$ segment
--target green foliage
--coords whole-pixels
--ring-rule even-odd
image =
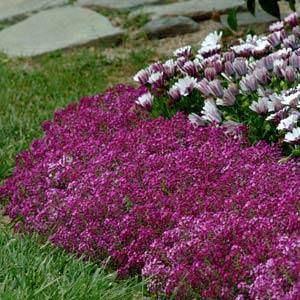
[[[132,17],[127,16],[124,23],[124,28],[131,29],[138,29],[144,26],[150,19],[148,15],[146,14],[140,14],[136,16],[132,18]]]
[[[231,30],[232,29],[233,31],[237,31],[238,27],[237,16],[237,10],[235,9],[233,9],[229,11],[227,19],[227,22]]]
[[[163,116],[166,118],[170,118],[175,115],[178,111],[182,111],[188,114],[196,111],[200,111],[203,106],[204,100],[202,96],[198,91],[194,90],[189,96],[183,97],[180,101],[176,102],[172,101],[169,97],[165,96],[161,97],[156,97],[153,103],[153,106],[151,112],[151,116],[154,118],[161,116]]]
[[[279,19],[280,19],[280,9],[278,3],[281,0],[258,0],[258,1],[261,6],[266,12]],[[256,0],[246,0],[248,10],[253,14],[255,14],[255,4]],[[295,11],[295,5],[296,1],[294,0],[287,0],[285,1],[289,2],[290,8]]]

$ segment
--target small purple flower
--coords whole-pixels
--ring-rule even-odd
[[[300,56],[295,53],[294,53],[290,56],[289,60],[289,64],[294,68],[299,70],[300,68]]]
[[[198,54],[204,57],[205,58],[207,58],[216,54],[221,51],[221,45],[217,44],[215,45],[211,45],[203,46],[198,50]]]
[[[300,102],[300,90],[296,89],[291,89],[282,93],[283,101],[282,99],[282,104],[289,106],[293,108],[295,108],[299,107]]]
[[[266,67],[267,70],[272,70],[274,66],[274,61],[276,60],[276,56],[273,54],[269,54],[269,55],[263,58],[262,59],[263,62],[265,67]]]
[[[259,84],[263,85],[267,84],[267,83],[269,79],[268,72],[266,68],[264,67],[260,68],[256,68],[253,73],[254,76],[257,80]]]
[[[239,76],[243,76],[247,74],[247,68],[246,59],[244,58],[236,58],[233,63],[233,68],[237,75]]]
[[[183,57],[179,57],[176,61],[176,65],[180,68],[182,68],[184,64],[188,61],[189,61],[187,58],[182,56]]]
[[[273,70],[276,75],[280,77],[284,77],[285,70],[287,66],[287,64],[285,60],[281,59],[277,59],[274,61],[274,65]]]
[[[137,98],[139,99],[136,100],[136,104],[137,104],[147,109],[147,110],[151,110],[153,103],[154,98],[153,95],[152,96],[150,92],[148,92],[144,94]]]
[[[252,44],[248,43],[244,43],[244,44],[233,46],[231,48],[237,56],[245,57],[249,57],[251,55],[252,51],[253,50],[255,46]]]
[[[212,92],[212,94],[218,98],[222,98],[223,96],[224,91],[223,90],[220,80],[216,79],[212,81],[209,84],[209,86]]]
[[[209,67],[204,70],[204,74],[205,78],[206,78],[210,81],[211,81],[216,78],[217,73],[215,69],[216,68],[210,67]]]
[[[198,72],[196,64],[192,61],[188,61],[186,62],[185,62],[181,68],[181,70],[182,70],[184,74],[186,74],[190,76],[197,77],[199,76],[199,70]]]
[[[283,21],[279,21],[277,22],[276,22],[270,25],[269,27],[269,31],[272,32],[279,31],[283,30],[284,26],[284,22]]]
[[[298,48],[298,46],[295,35],[291,34],[293,35],[289,35],[287,38],[283,39],[283,44],[286,48],[290,48],[294,49]]]
[[[230,89],[225,89],[224,91],[223,98],[218,98],[216,102],[217,105],[226,106],[230,106],[234,105],[235,101],[236,101],[236,97],[235,96]]]
[[[297,26],[293,27],[292,32],[297,38],[300,38],[300,28],[297,24]]]
[[[294,12],[290,14],[284,19],[284,22],[288,24],[292,27],[294,27],[298,25],[298,16],[297,12]]]
[[[192,49],[190,45],[189,45],[179,48],[173,52],[175,56],[179,58],[180,57],[184,57],[188,58],[189,57],[192,55]]]
[[[169,91],[168,93],[171,98],[175,101],[179,101],[181,98],[181,94],[179,88],[176,86],[172,86]]]
[[[223,65],[221,61],[220,60],[216,60],[211,62],[211,67],[212,67],[216,70],[217,74],[221,73],[223,70]]]
[[[253,101],[249,108],[253,111],[257,113],[257,114],[264,115],[268,112],[268,102],[269,102],[267,97],[262,97],[264,98],[261,98],[257,101]]]
[[[286,118],[280,121],[280,122],[277,127],[278,130],[284,130],[288,131],[292,130],[297,123],[300,117],[300,113],[298,111],[297,113],[293,113],[291,114]]]
[[[176,64],[173,59],[169,59],[171,60],[167,60],[163,65],[164,69],[164,74],[168,77],[169,77],[173,76],[176,70],[177,65]]]
[[[292,49],[290,48],[283,48],[273,53],[274,57],[276,57],[276,59],[287,59],[292,53]]]
[[[294,82],[295,80],[296,75],[295,72],[294,68],[291,66],[287,66],[284,71],[284,78],[290,83]]]
[[[233,67],[233,65],[230,61],[226,61],[224,65],[224,71],[227,76],[230,76],[234,75],[235,71]]]
[[[276,31],[268,35],[268,40],[270,44],[274,47],[277,47],[281,42],[281,36],[280,32]]]
[[[292,143],[299,142],[300,140],[300,127],[296,127],[290,132],[286,133],[284,140],[285,142]]]
[[[151,73],[164,72],[164,68],[163,64],[159,61],[157,62],[156,62],[150,65],[148,68]]]
[[[270,50],[271,46],[271,45],[268,40],[264,38],[259,38],[261,39],[257,39],[256,44],[252,50],[252,54],[255,56],[260,56],[264,55]]]
[[[203,57],[201,61],[203,69],[204,68],[213,66],[213,63],[216,61],[221,61],[221,57],[220,54],[215,54],[211,56],[203,59]],[[198,55],[197,57],[199,57]]]
[[[283,29],[284,30],[278,31],[280,32],[281,40],[282,40],[288,37],[288,36],[287,32]]]
[[[234,83],[230,83],[228,87],[228,89],[232,94],[236,96],[237,95],[239,94],[239,89],[238,85]]]
[[[233,136],[235,140],[236,139],[241,139],[243,135],[242,133],[242,129],[243,125],[240,123],[234,121],[228,120],[223,123],[221,127],[225,128],[226,129],[225,132],[226,135]],[[237,299],[238,298],[234,299],[237,300]],[[242,299],[243,298],[239,299],[242,300]]]
[[[196,87],[203,95],[207,97],[208,96],[212,93],[209,83],[209,81],[205,78],[199,82]]]
[[[283,99],[282,96],[280,96],[274,93],[269,96],[270,101],[268,103],[268,109],[271,113],[273,111],[277,112],[280,111],[283,107],[284,105],[282,103]]]
[[[233,62],[235,58],[235,54],[234,51],[228,51],[223,54],[223,59],[224,57],[225,62]]]
[[[221,115],[213,99],[207,99],[201,112],[203,114],[202,119],[213,123],[221,123],[222,120]]]
[[[144,85],[148,82],[150,74],[150,73],[147,69],[143,69],[139,71],[138,71],[134,77],[133,76],[134,81],[138,82],[142,85]]]
[[[152,73],[148,80],[148,82],[152,85],[159,86],[159,87],[163,86],[164,82],[164,76],[163,72],[155,72],[157,73]]]
[[[178,82],[176,82],[174,86],[178,88],[180,92],[181,96],[186,96],[190,94],[194,89],[197,85],[197,81],[196,78],[191,77],[187,75],[187,76],[178,80]]]
[[[189,114],[188,118],[191,123],[192,124],[196,126],[204,126],[205,124],[204,120],[198,115],[194,113],[190,113],[192,114]]]
[[[242,91],[247,92],[252,92],[256,91],[258,87],[258,83],[257,80],[254,75],[246,75],[245,78],[244,76],[240,82],[240,86],[242,90]]]

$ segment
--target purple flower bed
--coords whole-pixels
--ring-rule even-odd
[[[11,218],[18,218],[17,229],[29,232],[35,231],[69,251],[87,255],[100,261],[111,256],[111,263],[122,277],[137,273],[152,277],[148,288],[155,294],[174,295],[179,299],[190,299],[194,297],[232,299],[297,299],[300,295],[300,234],[299,201],[300,187],[299,161],[291,161],[279,164],[280,150],[262,141],[255,146],[249,146],[241,128],[233,134],[225,128],[195,126],[189,122],[186,116],[180,113],[168,120],[162,118],[152,119],[135,105],[136,99],[145,93],[145,89],[117,86],[104,94],[84,99],[55,114],[54,120],[44,123],[45,136],[31,145],[30,149],[19,155],[14,173],[0,188],[0,200],[9,200],[7,211]]]

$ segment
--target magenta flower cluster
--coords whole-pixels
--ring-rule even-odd
[[[64,110],[56,112],[53,120],[42,124],[46,134],[42,139],[34,141],[28,150],[19,155],[14,173],[0,189],[0,199],[9,201],[6,212],[17,221],[18,230],[35,231],[71,252],[87,255],[100,261],[110,257],[110,262],[122,276],[138,273],[150,278],[149,290],[158,295],[174,295],[179,299],[191,299],[195,297],[230,299],[297,299],[300,295],[299,257],[300,251],[300,185],[299,162],[290,160],[279,165],[279,149],[262,142],[250,147],[242,136],[235,133],[234,137],[223,128],[193,126],[184,115],[179,114],[168,120],[162,118],[152,119],[134,103],[147,90],[118,86],[104,94],[82,99],[80,103],[71,105]]]

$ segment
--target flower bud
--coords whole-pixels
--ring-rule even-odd
[[[234,70],[238,76],[243,76],[247,74],[247,69],[246,60],[243,58],[236,58],[233,63],[233,66]]]
[[[233,62],[235,58],[235,55],[233,51],[228,51],[227,53],[226,51],[223,55],[223,59],[224,57],[225,62]]]
[[[243,91],[246,92],[251,92],[256,91],[258,87],[258,83],[256,79],[253,75],[246,75],[240,82],[240,86]]]
[[[293,67],[291,66],[287,66],[284,71],[284,78],[290,83],[294,82],[295,80],[295,75],[296,75]]]
[[[217,73],[215,69],[216,68],[210,67],[209,67],[205,69],[204,72],[205,78],[206,78],[210,81],[211,81],[216,78]]]
[[[268,80],[268,72],[266,68],[264,67],[260,68],[258,68],[254,70],[253,74],[256,79],[257,79],[258,83],[263,85],[267,84]]]
[[[285,23],[287,23],[292,27],[294,27],[298,25],[298,16],[297,12],[294,12],[290,14],[284,19]]]
[[[226,75],[231,76],[235,73],[235,71],[233,67],[233,65],[230,61],[226,61],[224,65],[224,70]]]
[[[218,79],[214,79],[216,80],[211,81],[209,84],[211,90],[214,96],[216,96],[218,98],[222,98],[223,96],[223,89],[221,83]]]

